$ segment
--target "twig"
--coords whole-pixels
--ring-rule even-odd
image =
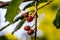
[[[4,2],[0,1],[0,8],[2,8],[8,5],[9,5],[10,2]]]
[[[12,25],[10,23],[8,24],[2,28],[0,30],[1,31],[7,27],[7,26]]]
[[[36,40],[37,28],[37,0],[33,0],[35,1],[35,40]]]

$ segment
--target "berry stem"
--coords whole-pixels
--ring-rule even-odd
[[[34,24],[30,27],[32,28],[36,25]]]
[[[34,0],[35,4],[35,40],[36,40],[37,28],[37,0]]]

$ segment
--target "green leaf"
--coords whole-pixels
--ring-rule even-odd
[[[31,0],[25,0],[22,2],[33,1]]]
[[[49,0],[38,0],[38,4],[39,3],[47,2]]]
[[[20,12],[19,7],[19,5],[24,1],[22,0],[12,0],[10,4],[8,5],[7,12],[5,16],[6,20],[7,20],[11,23],[13,23],[14,20],[13,20],[16,15]]]
[[[21,21],[24,17],[22,15],[18,17],[13,21],[15,22],[19,20],[20,19]]]
[[[54,19],[53,23],[56,27],[58,30],[60,27],[60,7],[57,12],[57,14],[55,20]]]
[[[1,35],[3,36],[0,36],[0,40],[8,40],[8,39],[5,35]]]
[[[20,30],[20,28],[24,23],[26,20],[26,18],[25,18],[20,21],[22,22],[19,22],[19,23],[16,27],[12,33],[12,34],[18,30],[19,28]]]
[[[33,2],[29,4],[24,7],[23,10],[24,10],[34,5],[34,2]]]
[[[25,10],[25,9],[30,7],[33,6],[34,6],[34,2],[33,2],[29,4],[24,7],[23,10]],[[38,0],[37,5],[41,4],[39,3],[47,2],[49,0]]]

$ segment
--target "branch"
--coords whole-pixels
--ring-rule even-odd
[[[11,3],[9,2],[4,2],[0,1],[0,8],[2,8],[9,5]]]
[[[37,0],[34,0],[35,4],[35,40],[38,40],[36,39],[37,29]]]
[[[8,24],[2,28],[0,30],[1,31],[10,25],[12,25],[10,23]]]
[[[0,8],[2,8],[9,5],[10,3],[10,1],[6,2],[4,2],[0,1]],[[24,0],[23,2],[29,1],[33,1],[31,0]]]

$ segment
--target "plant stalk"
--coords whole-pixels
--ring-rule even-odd
[[[35,1],[35,40],[36,40],[37,28],[37,0],[33,0]]]

